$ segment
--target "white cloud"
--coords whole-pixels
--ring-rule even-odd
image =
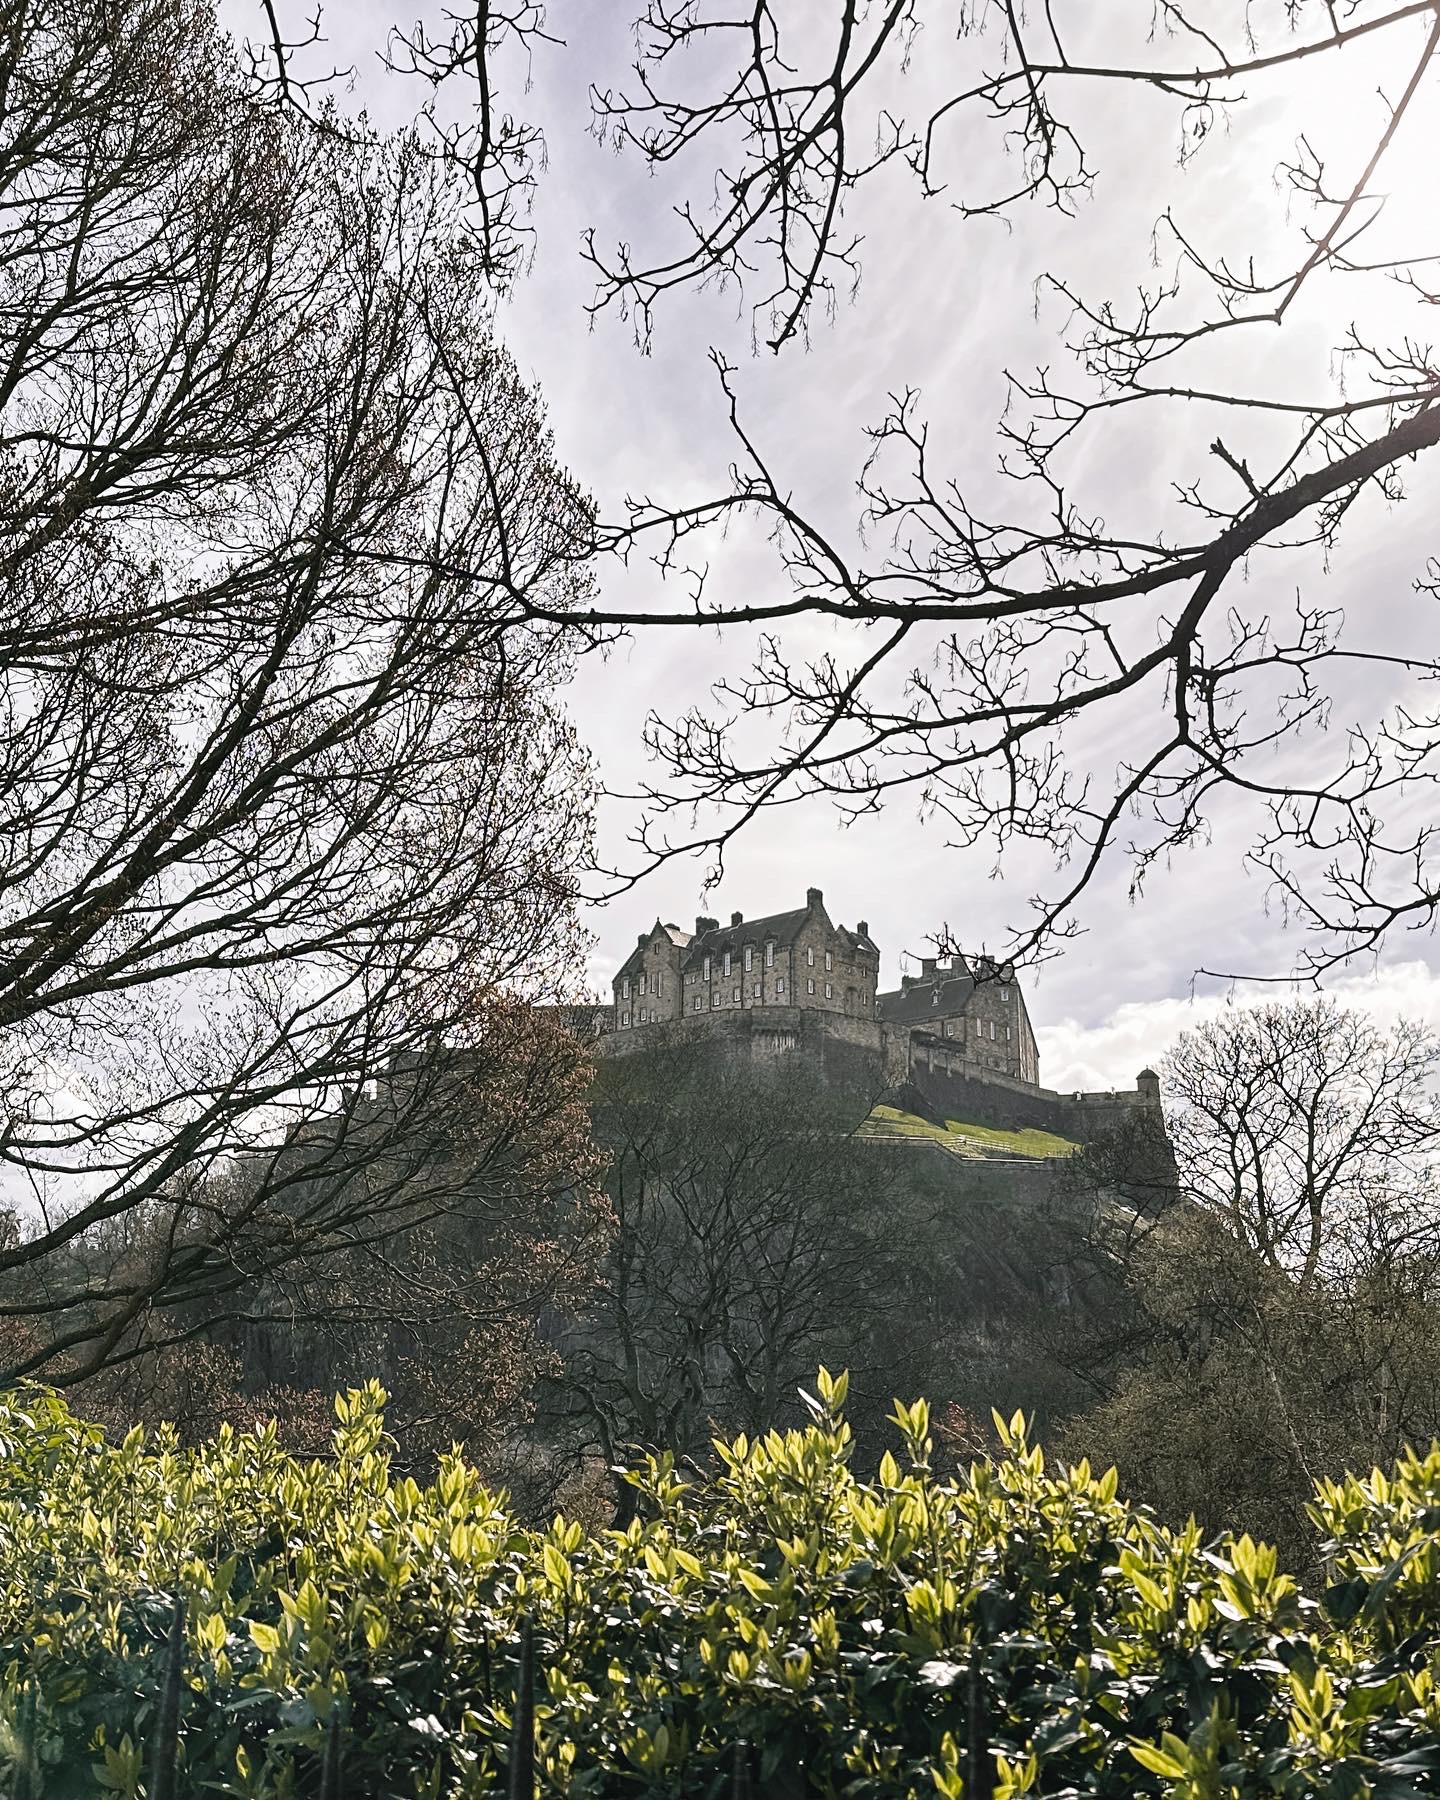
[[[1043,1083],[1059,1090],[1129,1088],[1141,1067],[1156,1066],[1178,1036],[1235,1007],[1273,1002],[1284,990],[1271,989],[1237,996],[1207,995],[1190,999],[1178,997],[1123,1003],[1096,1024],[1087,1025],[1072,1018],[1037,1028]],[[1381,967],[1372,973],[1341,976],[1328,984],[1326,992],[1347,1006],[1367,1011],[1386,1024],[1400,1017],[1420,1019],[1440,1030],[1440,975],[1418,960]]]

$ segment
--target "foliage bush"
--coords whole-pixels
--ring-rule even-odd
[[[12,1794],[456,1795],[489,1793],[505,1783],[521,1620],[531,1618],[541,1676],[534,1716],[540,1793],[726,1796],[742,1789],[735,1746],[752,1745],[752,1792],[862,1796],[1075,1795],[1403,1797],[1440,1791],[1440,1450],[1317,1492],[1316,1520],[1327,1539],[1327,1586],[1308,1596],[1248,1537],[1206,1543],[1197,1527],[1172,1532],[1117,1497],[1116,1474],[1048,1467],[1018,1418],[1003,1430],[1004,1455],[950,1482],[934,1474],[926,1405],[896,1406],[903,1456],[884,1455],[873,1482],[854,1477],[842,1378],[823,1376],[808,1429],[722,1446],[714,1479],[686,1481],[668,1458],[635,1472],[643,1514],[623,1532],[523,1531],[457,1457],[426,1487],[390,1474],[378,1386],[338,1400],[334,1458],[301,1465],[280,1451],[272,1431],[220,1434],[195,1450],[136,1430],[117,1448],[41,1389],[0,1400],[0,1768]],[[151,1747],[177,1712],[171,1670],[179,1670],[177,1769],[162,1768]]]

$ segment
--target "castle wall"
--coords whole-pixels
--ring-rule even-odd
[[[1142,1109],[1158,1111],[1158,1096],[1135,1090],[1065,1094],[1037,1087],[992,1070],[969,1067],[961,1055],[932,1040],[911,1041],[908,1074],[909,1083],[938,1116],[1009,1129],[1041,1129],[1082,1144],[1110,1134]]]
[[[791,1056],[800,1059],[807,1068],[820,1071],[837,1090],[878,1095],[887,1086],[881,1031],[877,1021],[796,1006],[758,1004],[692,1016],[660,1028],[641,1027],[602,1038],[598,1047],[604,1055],[622,1055],[655,1048],[664,1043],[687,1044],[701,1041],[717,1057],[760,1067],[783,1065]]]

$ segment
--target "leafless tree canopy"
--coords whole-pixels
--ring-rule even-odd
[[[1183,1187],[1175,1203],[1134,1220],[1097,1208],[1076,1260],[1099,1275],[1068,1317],[1055,1320],[1056,1354],[1078,1368],[1095,1398],[1065,1423],[1066,1444],[1119,1462],[1143,1494],[1168,1515],[1261,1530],[1311,1557],[1317,1546],[1305,1506],[1317,1477],[1385,1461],[1407,1442],[1428,1442],[1440,1429],[1440,1192],[1437,1188],[1436,1040],[1431,1032],[1404,1020],[1386,1029],[1325,999],[1233,1011],[1180,1038],[1167,1063],[1167,1113]]]
[[[0,1247],[0,1307],[48,1323],[11,1365],[82,1374],[209,1298],[211,1317],[262,1267],[296,1266],[458,1204],[470,1172],[533,1130],[558,1182],[548,1124],[572,1105],[582,1057],[536,1075],[528,1118],[479,1094],[458,1113],[454,1092],[410,1075],[434,1044],[493,1043],[507,983],[543,993],[571,957],[575,868],[588,837],[587,769],[551,696],[571,656],[565,619],[586,588],[574,558],[589,536],[587,503],[557,468],[537,405],[493,340],[477,263],[459,223],[463,199],[414,133],[389,142],[273,104],[197,0],[19,0],[0,40],[0,647],[0,1180],[20,1229]],[[437,1118],[469,1145],[442,1166],[433,1155]],[[162,1229],[122,1231],[159,1202]]]
[[[1428,333],[1440,287],[1434,216],[1386,212],[1397,169],[1424,167],[1440,40],[1438,0],[1203,0],[1193,6],[1067,8],[978,0],[954,10],[918,0],[836,0],[796,9],[765,0],[645,0],[628,82],[595,84],[595,130],[680,197],[644,246],[589,240],[597,312],[627,311],[643,347],[678,290],[739,284],[764,344],[789,352],[859,277],[868,250],[854,221],[861,200],[904,214],[990,281],[985,251],[1009,222],[1051,208],[1051,259],[1013,294],[1017,313],[1038,305],[1058,340],[1050,367],[1011,370],[993,466],[952,473],[932,446],[927,407],[953,421],[970,397],[899,391],[871,433],[852,530],[822,521],[802,500],[805,470],[779,466],[745,422],[736,370],[715,358],[736,441],[731,480],[695,506],[639,498],[603,541],[624,558],[652,554],[685,596],[670,608],[612,602],[586,616],[616,627],[732,625],[764,631],[753,668],[737,664],[711,707],[649,725],[657,774],[644,846],[650,858],[723,849],[757,811],[819,793],[853,814],[908,795],[961,846],[1040,844],[1057,870],[1015,932],[1014,953],[1034,957],[1074,927],[1077,902],[1107,861],[1128,862],[1137,889],[1157,862],[1204,837],[1227,803],[1258,820],[1251,856],[1271,891],[1306,930],[1303,964],[1315,975],[1401,926],[1430,926],[1440,894],[1429,815],[1437,742],[1432,656],[1337,613],[1316,574],[1351,511],[1399,499],[1407,469],[1440,441],[1440,380]],[[1117,292],[1072,277],[1096,188],[1134,165],[1193,169],[1279,106],[1293,123],[1290,153],[1249,166],[1225,206],[1187,214],[1181,195],[1126,216]],[[713,534],[742,515],[772,532],[775,583],[738,601],[709,597],[702,580]],[[1152,464],[1159,445],[1175,472],[1168,502],[1124,503],[1125,473]],[[499,30],[481,6],[445,67],[479,66]],[[844,626],[829,654],[800,649],[785,627],[816,620]],[[1333,713],[1369,681],[1402,698]],[[1248,200],[1280,192],[1285,213]]]
[[[1242,1010],[1183,1035],[1166,1061],[1167,1118],[1186,1193],[1218,1216],[1238,1244],[1306,1292],[1323,1279],[1346,1280],[1433,1247],[1440,1232],[1440,1127],[1433,1090],[1440,1054],[1434,1035],[1418,1023],[1402,1022],[1387,1033],[1365,1016],[1319,1000]]]

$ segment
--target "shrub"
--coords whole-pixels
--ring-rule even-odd
[[[1116,1473],[1048,1467],[1018,1418],[1002,1430],[1003,1457],[948,1482],[934,1475],[926,1405],[896,1406],[903,1456],[885,1455],[873,1482],[853,1477],[843,1379],[823,1375],[809,1428],[719,1447],[714,1479],[689,1482],[663,1457],[634,1472],[643,1515],[622,1532],[522,1531],[461,1459],[447,1458],[430,1487],[390,1475],[378,1386],[339,1399],[333,1458],[302,1465],[280,1451],[272,1431],[221,1432],[198,1449],[136,1430],[117,1448],[39,1389],[0,1400],[0,1766],[15,1794],[147,1793],[462,1795],[494,1792],[507,1779],[521,1621],[532,1621],[538,1671],[534,1733],[541,1794],[782,1795],[1017,1795],[1334,1796],[1388,1800],[1440,1792],[1440,1451],[1318,1492],[1315,1518],[1329,1540],[1326,1588],[1307,1596],[1262,1544],[1168,1529],[1117,1497]]]

